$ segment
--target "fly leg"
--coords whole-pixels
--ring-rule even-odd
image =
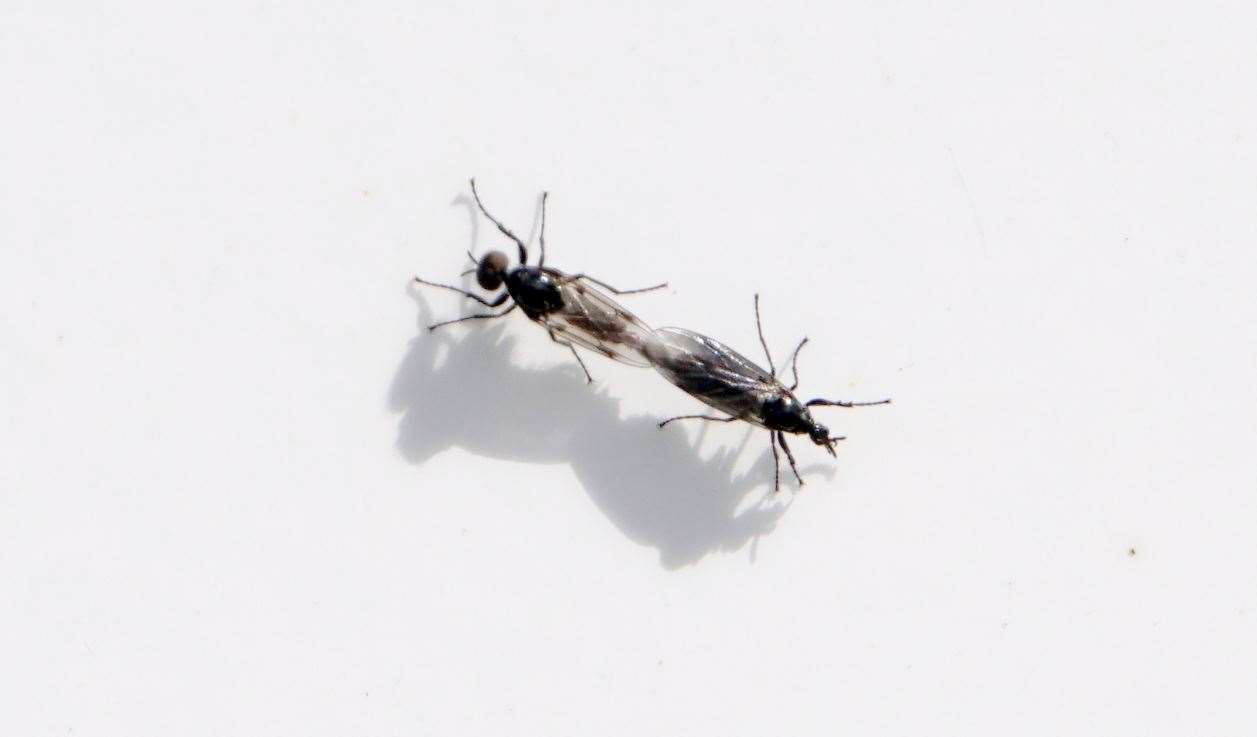
[[[571,342],[559,339],[555,334],[553,330],[548,329],[548,333],[552,341],[561,345],[568,347],[572,354],[580,365],[586,376],[589,384],[594,382],[593,378],[580,356]]]
[[[871,406],[891,403],[891,399],[863,402],[837,401],[817,398],[807,401],[805,406],[835,406],[848,408],[866,406]]]
[[[781,447],[785,452],[792,470],[801,488],[805,484],[799,473],[793,455],[786,442],[783,431],[776,431],[775,436]]]
[[[545,233],[546,211],[546,203],[548,196],[548,192],[543,191],[541,198],[540,231],[540,254],[538,263],[538,267],[544,266],[545,258]]]
[[[475,294],[454,286],[428,281],[417,276],[413,279],[417,283],[429,286],[436,287],[456,292],[476,301],[483,305],[490,307],[494,307],[501,306],[509,297],[509,293],[503,293],[495,302],[490,302]]]
[[[740,418],[734,416],[724,417],[701,415],[687,415],[683,416],[678,416],[667,419],[658,423],[658,426],[661,430],[665,425],[677,420],[690,419],[699,419],[718,422],[730,422]]]
[[[620,290],[600,280],[583,273],[563,276],[565,281],[572,281],[583,280],[588,281],[604,288],[616,295],[624,295],[641,293],[664,288],[668,286],[667,282],[647,287],[628,290]]]
[[[470,180],[470,185],[477,205],[481,213],[488,219],[505,235],[517,244],[519,253],[519,259],[521,264],[527,264],[527,251],[524,243],[510,230],[503,224],[487,212],[480,199],[476,187],[474,178]]]
[[[754,304],[758,335],[767,360],[769,365],[769,373],[775,377],[776,371],[772,358],[767,346],[762,329],[762,324],[760,319],[759,302],[759,296],[757,292],[754,297]]]
[[[780,475],[779,464],[779,457],[775,440],[775,434],[770,430],[770,448],[772,452],[774,460],[774,485],[773,492],[774,494],[778,493],[780,488],[779,479]]]
[[[516,308],[517,304],[513,304],[502,312],[494,313],[486,313],[470,315],[433,324],[429,326],[429,331],[434,330],[440,327],[469,320],[486,319],[490,319],[502,317],[508,314]]]
[[[791,357],[790,361],[793,377],[793,384],[788,388],[792,392],[797,388],[799,381],[797,367],[797,361],[798,355],[802,347],[807,344],[809,338],[805,337],[796,347]]]

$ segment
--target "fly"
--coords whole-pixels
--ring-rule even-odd
[[[579,346],[626,364],[643,367],[652,365],[645,353],[646,343],[652,328],[591,285],[596,284],[617,295],[633,294],[664,288],[666,283],[640,289],[620,290],[583,273],[569,275],[545,265],[545,210],[548,193],[542,193],[539,260],[535,266],[528,264],[528,253],[524,242],[485,209],[481,201],[472,178],[471,189],[480,212],[518,246],[519,264],[510,269],[507,255],[499,251],[490,251],[478,260],[468,251],[473,267],[463,272],[464,276],[474,272],[479,286],[492,294],[505,285],[505,291],[490,301],[458,287],[428,281],[416,276],[415,282],[457,292],[491,309],[500,307],[510,299],[513,303],[503,311],[474,314],[429,325],[430,330],[459,322],[503,317],[519,307],[529,319],[545,328],[552,341],[569,348],[591,384],[593,379],[575,347]]]
[[[871,402],[847,402],[816,398],[802,404],[793,393],[798,385],[797,357],[800,350],[809,340],[805,337],[795,348],[790,360],[793,382],[788,388],[781,383],[764,339],[759,312],[759,298],[755,295],[756,328],[769,365],[768,372],[727,346],[706,336],[681,328],[669,327],[655,330],[646,344],[646,354],[658,372],[674,384],[700,401],[729,416],[689,415],[670,418],[657,424],[661,428],[674,420],[695,419],[723,422],[743,420],[768,430],[774,459],[774,492],[779,490],[779,467],[778,444],[785,453],[800,486],[804,485],[785,437],[785,433],[806,434],[815,444],[823,446],[836,458],[834,444],[846,436],[831,436],[827,427],[813,419],[809,408],[815,406],[857,407],[891,403],[889,399]]]

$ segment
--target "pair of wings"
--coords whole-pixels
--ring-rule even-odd
[[[545,313],[541,320],[555,338],[573,343],[617,361],[639,367],[646,367],[652,365],[645,354],[646,343],[652,331],[647,324],[581,279],[559,275],[563,306],[561,310]]]
[[[775,377],[725,344],[703,335],[681,328],[667,327],[653,331],[646,345],[645,353],[658,372],[675,385],[707,405],[740,419],[762,426],[762,407],[764,400],[786,392]]]
[[[761,426],[762,403],[765,399],[785,391],[775,377],[730,347],[713,339],[686,329],[671,327],[654,330],[630,312],[577,277],[560,283],[564,306],[561,310],[547,313],[541,319],[554,336],[623,363],[641,367],[652,366],[673,384],[713,408]]]

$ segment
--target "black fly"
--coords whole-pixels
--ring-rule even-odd
[[[700,401],[729,415],[725,417],[702,415],[679,416],[657,423],[660,428],[675,420],[696,419],[725,422],[743,420],[768,430],[775,464],[774,491],[779,489],[779,460],[777,445],[781,446],[800,485],[804,483],[798,472],[793,455],[786,442],[785,433],[806,434],[815,444],[823,446],[835,457],[834,444],[845,436],[830,436],[827,428],[814,420],[808,408],[815,406],[855,407],[890,403],[890,399],[871,402],[850,402],[815,399],[801,404],[793,393],[798,384],[797,359],[799,351],[809,340],[805,337],[795,349],[790,360],[794,381],[788,389],[776,378],[776,370],[764,339],[759,314],[759,297],[755,295],[756,328],[771,370],[766,371],[731,348],[711,338],[685,329],[668,327],[655,330],[646,344],[646,354],[658,372],[674,384]]]
[[[536,266],[529,265],[526,246],[513,232],[487,212],[480,200],[473,178],[471,189],[480,212],[518,246],[519,265],[508,269],[508,257],[500,251],[491,251],[478,260],[468,252],[474,267],[463,274],[475,273],[478,284],[487,291],[495,292],[505,284],[505,291],[492,301],[456,287],[415,278],[418,283],[455,291],[490,308],[501,307],[508,299],[514,302],[503,311],[475,314],[433,324],[429,329],[469,320],[501,318],[519,306],[526,316],[546,329],[552,340],[570,349],[591,383],[593,379],[573,344],[578,345],[623,363],[643,367],[651,365],[645,354],[645,343],[651,331],[648,325],[590,285],[596,284],[618,295],[638,293],[667,287],[666,283],[635,290],[619,290],[606,283],[582,273],[569,275],[545,265],[545,207],[548,193],[542,194],[539,259]]]

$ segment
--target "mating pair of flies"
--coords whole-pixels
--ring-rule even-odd
[[[511,268],[506,254],[492,250],[478,260],[468,251],[473,266],[461,275],[475,273],[478,286],[491,293],[506,288],[492,301],[458,287],[414,278],[417,283],[458,292],[491,310],[433,324],[430,329],[466,321],[500,318],[519,307],[528,318],[545,329],[553,341],[570,349],[589,381],[593,380],[575,345],[627,364],[642,367],[652,366],[666,379],[701,402],[722,412],[725,416],[687,415],[670,418],[657,424],[661,428],[676,420],[693,419],[722,422],[743,420],[768,430],[774,459],[774,492],[780,488],[778,445],[784,451],[799,484],[804,485],[784,434],[804,434],[835,457],[834,444],[846,436],[831,436],[828,429],[813,418],[809,408],[816,406],[856,407],[890,403],[889,399],[872,402],[837,401],[819,398],[800,403],[793,393],[798,384],[797,360],[800,349],[809,341],[805,337],[795,348],[789,360],[793,381],[788,388],[780,381],[761,329],[758,294],[755,298],[756,329],[769,366],[767,371],[723,343],[686,329],[670,327],[654,330],[593,286],[598,285],[618,296],[645,292],[667,287],[666,283],[640,289],[620,290],[585,273],[567,274],[545,265],[545,210],[548,193],[542,195],[538,263],[528,265],[528,251],[523,241],[487,211],[480,199],[473,179],[470,186],[479,211],[518,247],[519,264]]]

